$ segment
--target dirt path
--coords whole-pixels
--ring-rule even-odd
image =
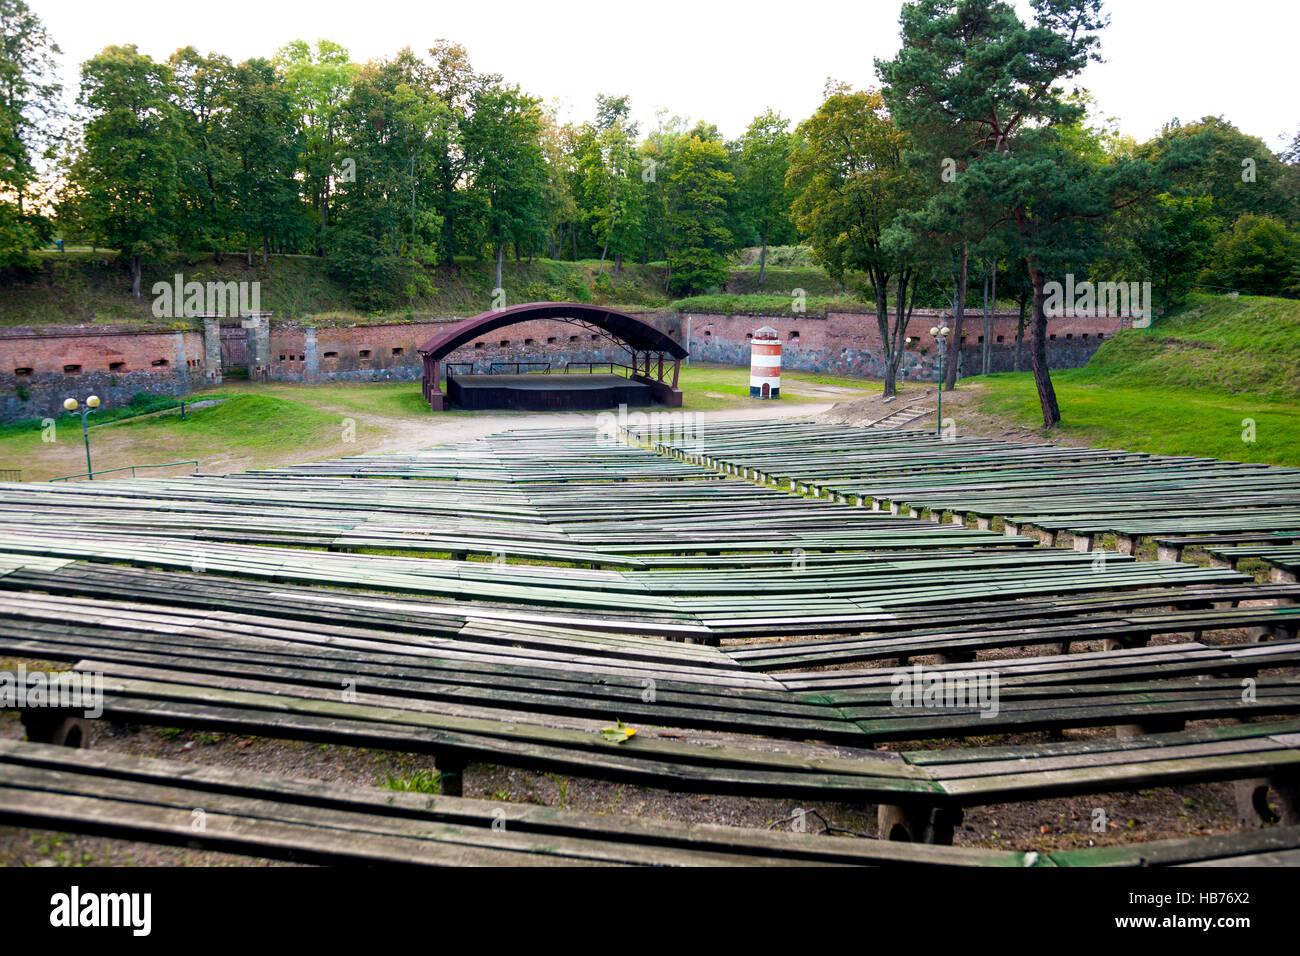
[[[471,440],[511,429],[596,427],[599,412],[568,413],[534,413],[492,414],[470,417],[449,417],[439,420],[434,415],[427,420],[415,421],[411,419],[351,413],[359,422],[382,430],[386,437],[379,442],[362,447],[360,441],[352,453],[382,453],[413,450],[439,444]],[[813,417],[825,412],[831,407],[828,403],[769,404],[696,412],[681,412],[665,409],[655,409],[650,413],[659,415],[680,414],[692,415],[699,421]]]

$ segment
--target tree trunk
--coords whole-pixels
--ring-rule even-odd
[[[503,289],[503,284],[502,276],[503,270],[503,264],[505,249],[505,243],[499,243],[497,248],[496,265],[496,289]]]
[[[913,304],[915,299],[915,283],[905,270],[899,273],[894,323],[891,333],[890,350],[891,360],[887,363],[886,382],[887,394],[896,394],[898,373],[906,347],[907,338],[906,334],[912,311],[907,300],[908,285],[912,285]]]
[[[319,214],[319,227],[316,239],[316,256],[321,257],[325,256],[324,243],[324,238],[327,226],[327,201],[322,193],[318,204]],[[251,265],[251,256],[249,263]]]
[[[990,371],[991,325],[989,290],[989,276],[985,273],[983,287],[983,332],[981,344],[981,375],[988,375]]]
[[[1026,325],[1026,310],[1029,299],[1029,292],[1021,292],[1019,299],[1019,312],[1014,355],[1013,371],[1019,373],[1020,367],[1024,333]]]
[[[884,382],[883,397],[890,397],[897,393],[895,370],[894,339],[891,333],[888,308],[887,291],[888,276],[884,275],[873,270],[871,276],[874,289],[878,328],[882,349]]]
[[[1045,427],[1051,428],[1059,422],[1061,417],[1049,370],[1046,351],[1047,327],[1044,305],[1045,273],[1032,258],[1029,262],[1030,274],[1034,289],[1033,298],[1031,353],[1032,366]]]
[[[954,305],[953,322],[948,349],[947,363],[944,370],[943,389],[950,391],[954,388],[958,373],[961,350],[962,327],[966,297],[968,265],[968,247],[964,244],[961,251],[959,272]]]
[[[141,285],[141,258],[139,255],[131,256],[132,288],[132,295],[138,299],[141,295],[140,287]]]
[[[598,279],[603,272],[603,268],[609,246],[610,238],[610,234],[607,235],[602,251],[597,275]]]
[[[762,238],[760,257],[760,272],[758,277],[757,284],[761,286],[764,280],[765,264],[767,240],[765,234]]]

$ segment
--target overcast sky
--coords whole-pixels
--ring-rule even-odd
[[[816,109],[827,76],[861,87],[875,84],[874,57],[890,57],[897,51],[899,0],[746,0],[734,4],[708,0],[628,0],[615,4],[566,0],[407,0],[215,0],[29,0],[63,49],[64,80],[74,88],[80,63],[107,45],[132,43],[159,60],[185,44],[238,59],[271,55],[288,40],[326,37],[346,45],[355,61],[388,56],[406,44],[423,53],[439,37],[462,43],[480,71],[500,73],[530,93],[561,105],[561,119],[589,119],[595,93],[630,94],[643,133],[653,125],[656,108],[716,124],[728,138],[741,134],[752,117],[769,106],[798,121]],[[1102,36],[1104,63],[1091,65],[1082,81],[1123,132],[1146,140],[1173,116],[1188,121],[1219,113],[1276,149],[1293,138],[1299,126],[1295,46],[1300,32],[1300,1],[1280,0],[1109,0],[1110,27]]]

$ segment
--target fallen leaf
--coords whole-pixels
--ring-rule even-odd
[[[603,728],[601,732],[605,739],[611,742],[621,744],[625,742],[637,733],[637,730],[624,724],[621,720],[616,718],[617,727],[613,727]]]

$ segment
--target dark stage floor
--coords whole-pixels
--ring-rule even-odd
[[[454,375],[449,378],[447,386],[448,399],[456,406],[466,409],[507,409],[564,411],[614,408],[621,404],[643,406],[652,404],[653,396],[649,386],[618,375],[608,374],[553,374],[488,375]]]

